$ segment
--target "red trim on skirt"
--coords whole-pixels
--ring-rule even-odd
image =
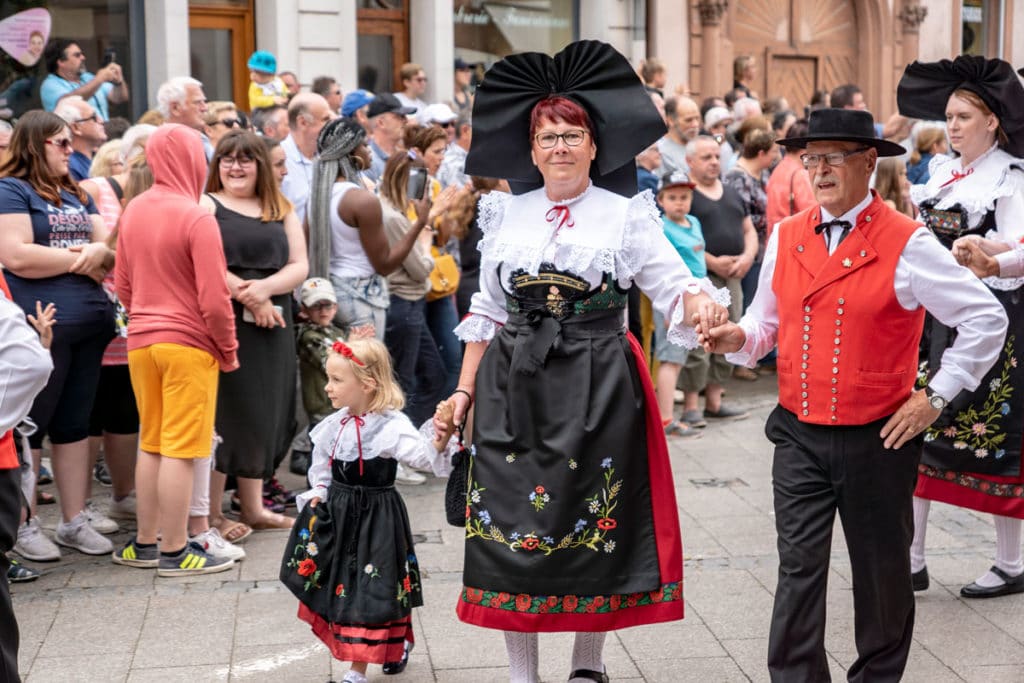
[[[662,584],[683,581],[683,561],[682,546],[673,479],[666,440],[649,371],[640,345],[631,333],[626,333],[645,395],[645,410],[650,488],[653,505],[652,516]],[[684,619],[684,602],[680,591],[679,599],[655,604],[632,607],[605,613],[529,613],[489,607],[470,603],[460,598],[457,603],[457,615],[461,621],[483,627],[503,630],[529,632],[578,631],[609,631],[629,627]]]
[[[350,661],[380,664],[400,661],[404,653],[405,641],[414,642],[414,636],[410,616],[384,624],[374,625],[331,624],[300,602],[297,617],[310,624],[312,631],[329,649],[333,657],[341,661]],[[359,642],[345,642],[350,640]]]
[[[914,493],[916,497],[932,500],[991,514],[1015,518],[1024,519],[1024,497],[991,495],[980,490],[961,485],[957,483],[919,474],[917,484]],[[989,482],[1000,484],[1020,484],[1021,479],[1017,477],[982,477],[978,475],[970,475],[978,479],[980,483]]]

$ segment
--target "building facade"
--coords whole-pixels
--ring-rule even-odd
[[[230,99],[243,104],[248,83],[247,57],[255,48],[272,52],[280,70],[294,71],[305,86],[320,74],[334,76],[346,91],[359,86],[376,91],[399,89],[397,70],[406,60],[422,64],[430,81],[426,100],[450,100],[453,88],[452,66],[455,56],[484,67],[508,53],[527,50],[554,52],[576,38],[594,38],[612,43],[635,64],[651,55],[668,64],[669,90],[686,89],[699,97],[724,93],[731,87],[733,58],[750,54],[758,64],[756,90],[762,97],[784,95],[796,110],[806,103],[814,91],[850,82],[860,85],[870,109],[881,119],[895,111],[895,87],[905,64],[914,59],[935,60],[964,52],[1002,57],[1018,67],[1024,66],[1024,0],[202,0],[55,0],[34,3],[50,12],[50,36],[74,38],[84,50],[90,70],[95,71],[107,50],[113,50],[124,65],[133,100],[113,112],[133,118],[153,105],[158,85],[171,76],[191,75],[203,81],[209,99]],[[13,115],[32,102],[25,94],[46,74],[43,63],[28,66],[6,53],[0,67],[0,99],[7,95]],[[10,19],[16,13],[3,2],[0,20]]]

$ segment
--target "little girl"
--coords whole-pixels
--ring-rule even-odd
[[[287,544],[281,568],[281,579],[300,601],[298,615],[328,647],[335,658],[353,662],[342,683],[365,683],[368,663],[386,664],[386,673],[400,673],[414,644],[410,610],[423,604],[420,579],[406,508],[394,485],[398,462],[415,467],[430,466],[438,476],[450,473],[450,454],[446,448],[452,432],[453,407],[446,401],[437,406],[436,422],[448,426],[444,434],[435,434],[431,420],[418,432],[401,410],[405,399],[394,378],[387,348],[374,338],[345,343],[336,340],[326,362],[326,392],[337,412],[320,422],[310,433],[313,449],[309,478],[313,488],[296,499],[300,512]]]

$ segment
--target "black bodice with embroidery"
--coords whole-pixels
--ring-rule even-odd
[[[507,312],[511,314],[526,313],[542,308],[553,317],[560,320],[576,315],[597,311],[620,310],[626,307],[628,290],[621,290],[611,273],[605,273],[600,284],[592,289],[588,281],[569,272],[560,270],[550,263],[543,263],[535,276],[522,269],[514,270],[508,280],[510,288],[505,290]]]
[[[936,200],[928,200],[919,205],[920,219],[933,233],[946,248],[950,248],[955,240],[966,235],[982,235],[995,228],[995,211],[989,211],[978,226],[974,228],[969,228],[967,211],[958,203],[946,209],[935,209]]]

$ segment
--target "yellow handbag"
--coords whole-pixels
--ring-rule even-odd
[[[453,256],[437,247],[432,245],[431,252],[434,259],[434,267],[430,274],[430,291],[425,295],[426,301],[430,302],[454,295],[457,291],[460,280],[460,272]]]

